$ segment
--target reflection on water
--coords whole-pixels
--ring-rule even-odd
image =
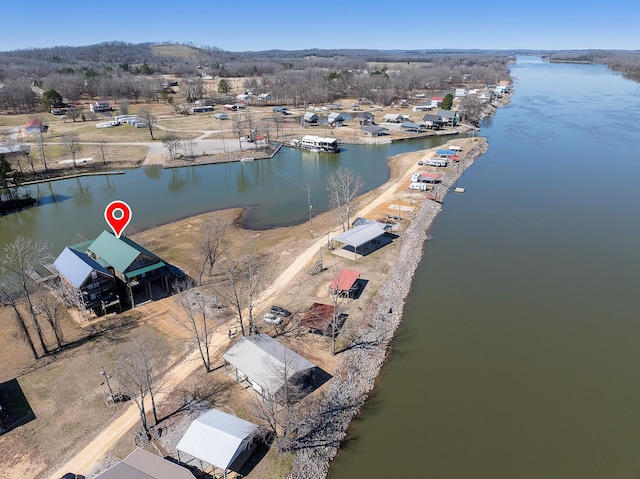
[[[62,180],[30,186],[28,191],[34,196],[44,196],[45,200],[37,207],[0,218],[0,243],[4,243],[19,234],[50,242],[56,252],[71,243],[76,235],[91,238],[97,236],[105,227],[103,212],[106,205],[117,198],[126,202],[133,208],[133,219],[127,230],[129,234],[161,224],[207,211],[233,207],[250,208],[244,218],[248,226],[257,229],[299,223],[308,220],[307,184],[311,194],[314,213],[327,209],[326,179],[329,173],[339,166],[354,168],[362,177],[365,191],[377,187],[388,178],[387,158],[402,152],[434,146],[447,142],[446,137],[387,145],[373,146],[350,145],[338,155],[307,155],[301,150],[283,148],[274,158],[247,163],[229,163],[189,167],[163,169],[156,166],[145,166],[121,175],[95,176]]]

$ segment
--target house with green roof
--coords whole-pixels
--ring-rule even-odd
[[[124,235],[117,238],[112,232],[104,231],[87,246],[87,254],[112,273],[124,285],[130,305],[134,307],[142,301],[153,299],[153,287],[160,287],[165,295],[170,292],[169,277],[171,273],[168,266],[161,258]]]

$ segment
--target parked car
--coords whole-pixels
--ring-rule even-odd
[[[272,313],[266,313],[263,318],[265,322],[272,324],[279,324],[282,322],[282,318]]]
[[[285,317],[291,316],[291,312],[283,307],[275,305],[273,305],[270,310],[270,313],[275,315],[279,315]]]

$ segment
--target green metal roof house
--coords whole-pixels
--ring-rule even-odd
[[[123,282],[127,289],[128,296],[131,306],[135,308],[137,296],[144,292],[142,301],[153,299],[153,285],[160,286],[166,294],[170,291],[168,278],[170,273],[166,263],[159,257],[134,241],[124,236],[118,238],[112,233],[104,231],[87,248],[88,254],[102,264],[113,271],[114,275]]]

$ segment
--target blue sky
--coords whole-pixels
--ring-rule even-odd
[[[567,0],[518,0],[511,2],[491,2],[460,0],[448,2],[396,2],[392,0],[349,0],[329,2],[279,1],[182,0],[164,3],[145,0],[108,0],[104,2],[59,0],[55,2],[41,0],[17,1],[3,2],[0,26],[0,51],[62,45],[86,45],[110,41],[121,41],[133,43],[172,41],[217,47],[230,51],[315,48],[427,49],[522,49],[640,49],[640,35],[636,32],[640,21],[640,2],[636,0],[585,1]]]

